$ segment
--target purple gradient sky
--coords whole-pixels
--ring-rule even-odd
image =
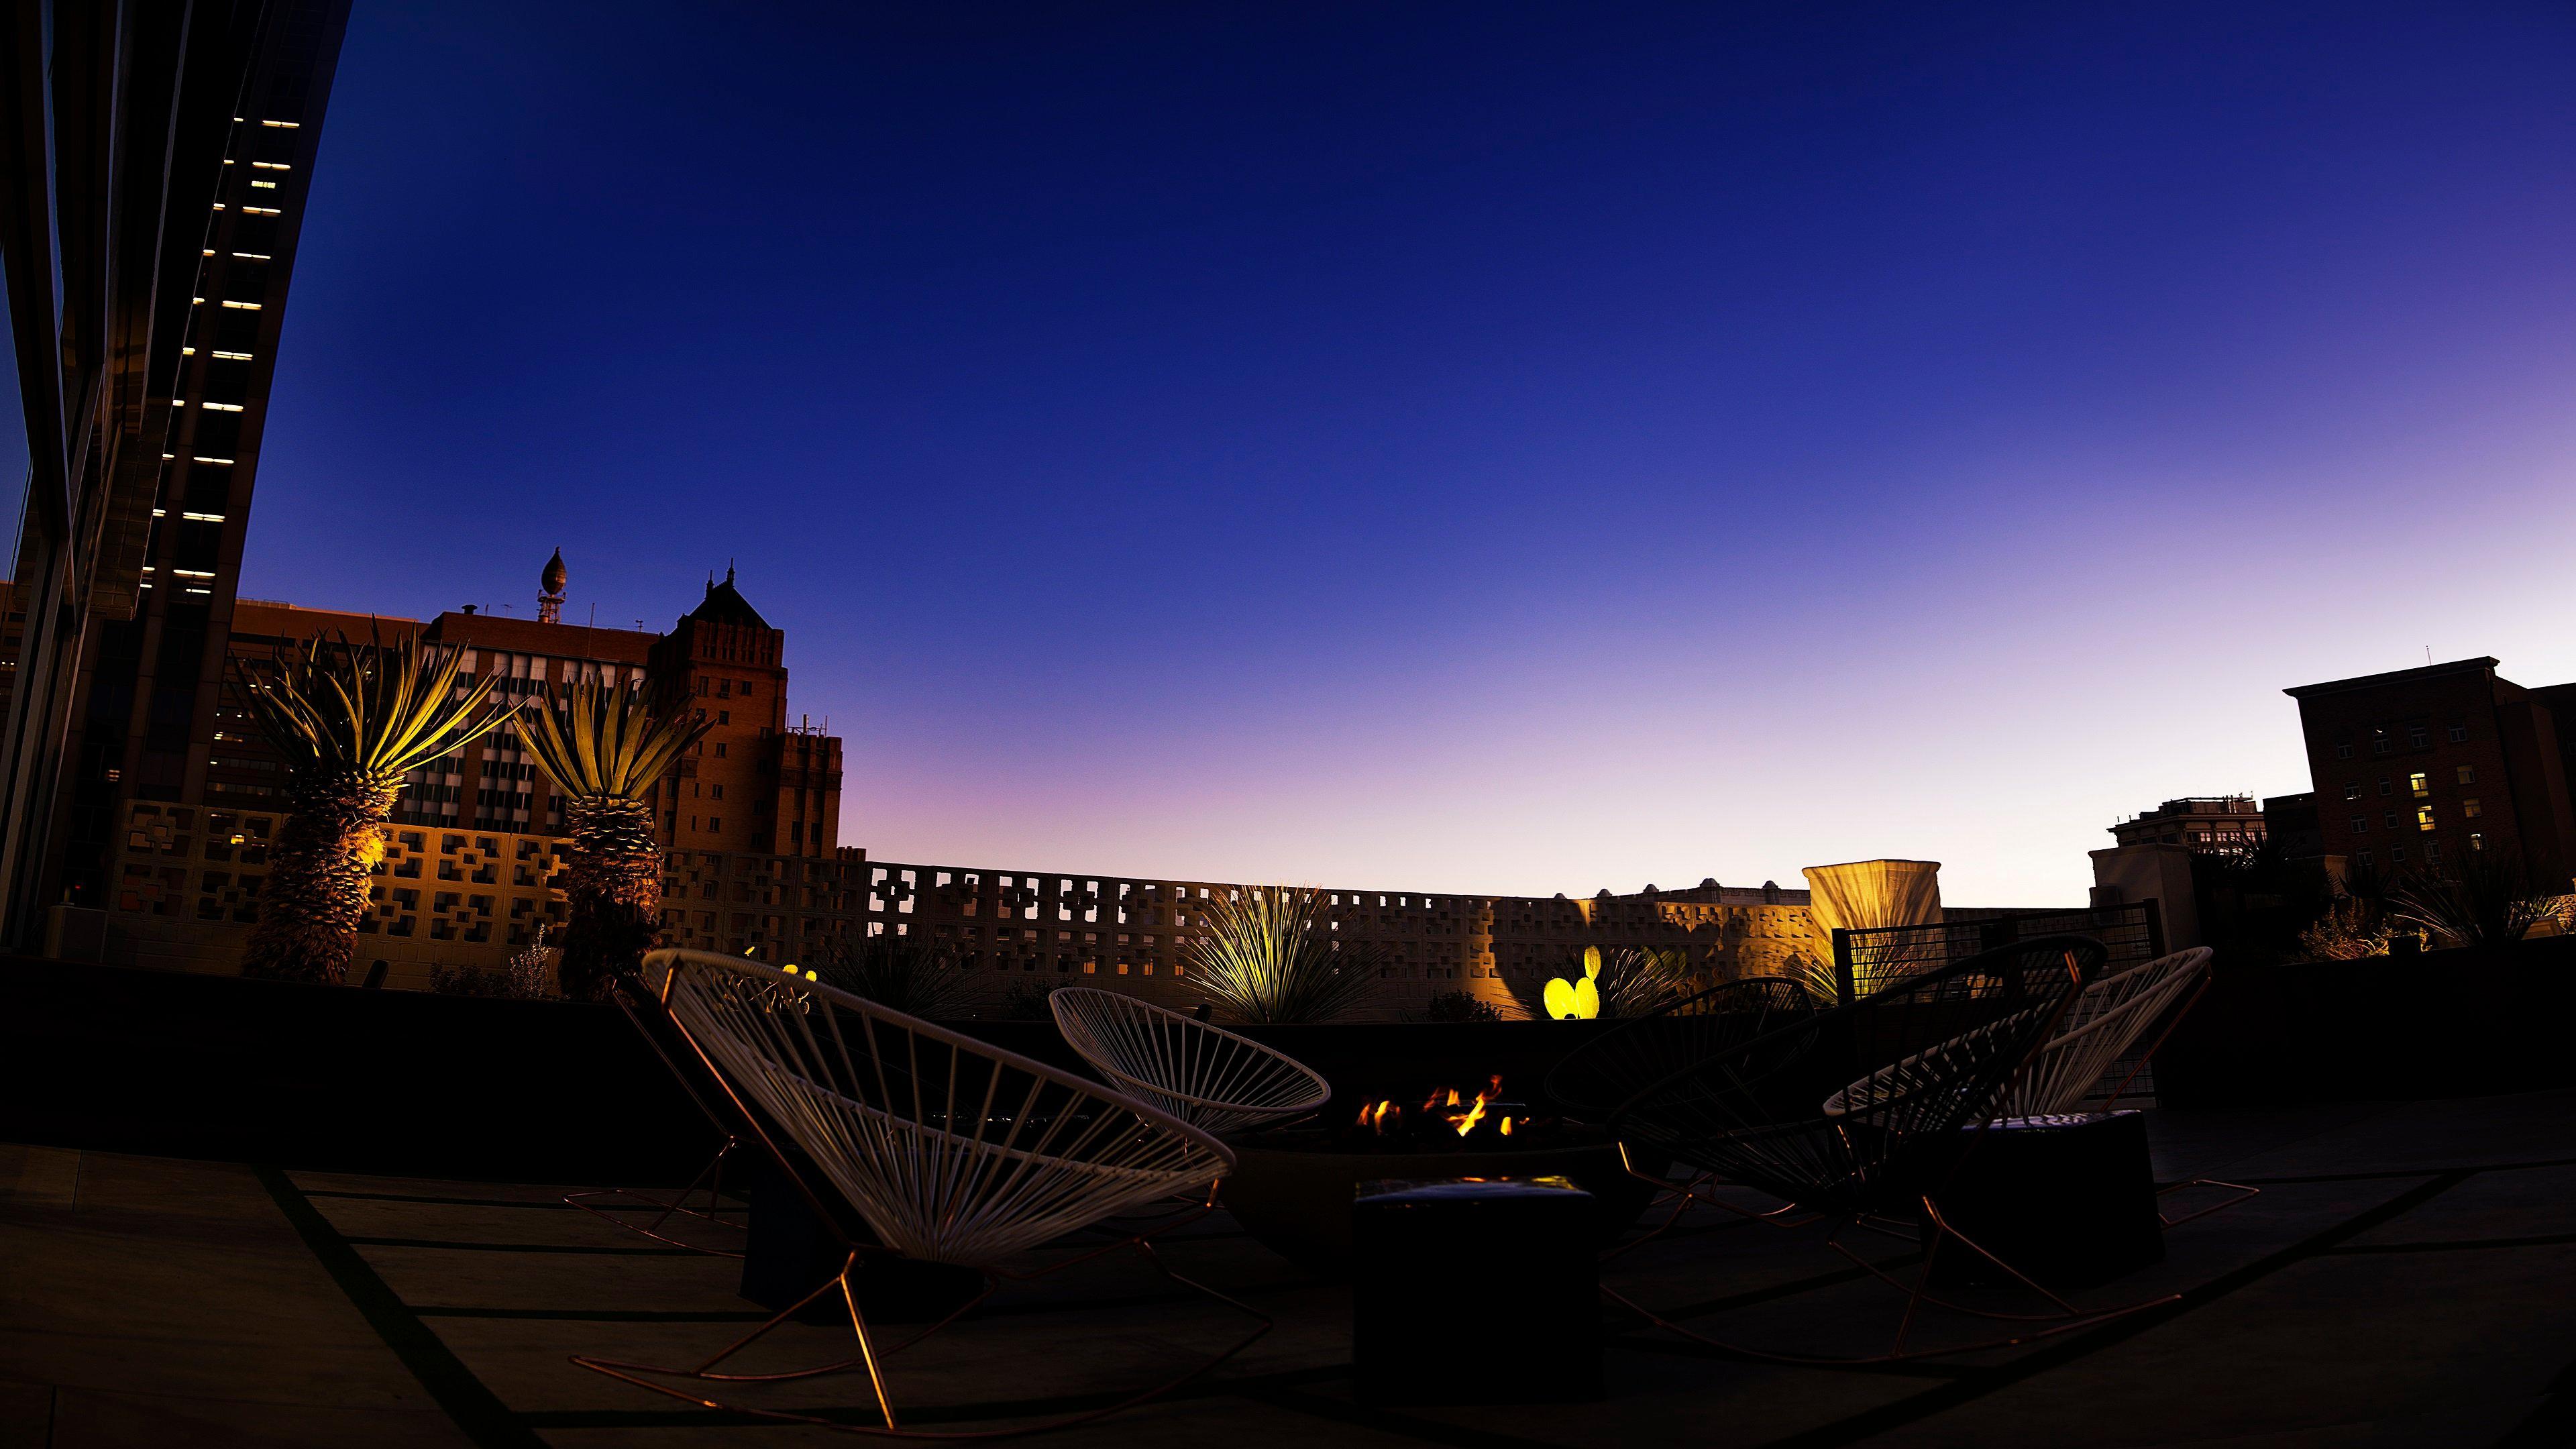
[[[565,547],[575,617],[665,626],[731,557],[751,598],[789,633],[793,700],[848,740],[843,840],[897,860],[1540,894],[1769,878],[1872,854],[1938,858],[1953,903],[2077,901],[2108,823],[2171,795],[2306,788],[2288,684],[2489,652],[2527,684],[2576,678],[2568,561],[2576,488],[2576,13],[2562,5],[1847,7],[1140,6],[1103,9],[670,10],[358,0],[304,234],[243,593],[420,615],[470,601],[528,609],[547,549]]]

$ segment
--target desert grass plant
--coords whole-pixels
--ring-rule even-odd
[[[1441,1023],[1498,1022],[1504,1018],[1496,1006],[1461,990],[1441,993],[1433,996],[1414,1019],[1424,1022]]]
[[[1238,1022],[1266,1025],[1318,1023],[1346,1016],[1366,1005],[1376,994],[1382,958],[1376,949],[1336,939],[1322,893],[1307,887],[1269,886],[1230,892],[1202,903],[1208,931],[1188,944],[1186,959],[1192,984],[1219,1009]]]
[[[948,955],[932,952],[906,938],[886,934],[844,940],[835,944],[825,958],[810,965],[821,981],[889,1009],[926,1020],[959,1020],[971,1015],[978,995],[967,976]]]
[[[658,929],[662,860],[653,832],[651,793],[709,726],[678,704],[656,710],[635,686],[583,680],[566,691],[550,689],[543,706],[530,712],[518,729],[527,751],[561,795],[570,848],[565,885],[569,910],[558,976],[565,994],[575,999],[603,1000],[615,982],[636,972]]]
[[[285,759],[287,817],[279,830],[243,967],[247,976],[331,984],[344,983],[368,894],[368,876],[384,854],[383,832],[407,771],[454,751],[501,725],[511,712],[491,706],[492,678],[460,685],[461,651],[427,649],[415,635],[389,646],[376,637],[361,645],[337,635],[313,640],[245,670],[238,692],[256,727]]]
[[[2501,846],[2459,853],[2441,866],[2408,871],[2389,894],[2389,915],[2401,925],[2421,926],[2434,940],[2457,947],[2488,949],[2519,943],[2537,922],[2550,915],[2554,903],[2539,888],[2518,854]]]

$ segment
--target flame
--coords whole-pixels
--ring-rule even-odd
[[[1513,1128],[1513,1117],[1506,1115],[1500,1119],[1499,1130],[1502,1136],[1511,1136]]]
[[[1500,1095],[1501,1077],[1497,1074],[1489,1078],[1488,1087],[1478,1093],[1473,1103],[1466,1112],[1447,1116],[1446,1119],[1461,1137],[1467,1136],[1484,1117],[1489,1104]],[[1460,1097],[1457,1089],[1450,1089],[1447,1095],[1449,1105],[1459,1105]]]
[[[1368,1127],[1382,1136],[1390,1117],[1400,1120],[1402,1109],[1391,1101],[1383,1099],[1371,1106],[1364,1104],[1359,1111],[1355,1126]]]

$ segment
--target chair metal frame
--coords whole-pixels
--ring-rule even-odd
[[[2002,1115],[2016,1118],[2081,1112],[2088,1093],[2149,1029],[2163,1023],[2155,1037],[2113,1089],[2099,1110],[2109,1111],[2143,1071],[2172,1032],[2209,989],[2212,949],[2194,946],[2118,972],[2091,983],[2069,1010],[2063,1031],[2047,1045],[2015,1086]],[[2225,1188],[2229,1196],[2180,1216],[2158,1215],[2167,1229],[2232,1207],[2261,1194],[2258,1186],[2195,1177],[2157,1190],[2160,1198],[2198,1188]]]
[[[1114,1086],[1212,1134],[1228,1134],[1286,1123],[1320,1110],[1331,1098],[1332,1086],[1323,1076],[1282,1052],[1215,1025],[1126,995],[1090,987],[1063,987],[1049,994],[1050,1012],[1069,1046]]]
[[[1638,1092],[1612,1115],[1624,1144],[1642,1144],[1703,1171],[1745,1184],[1834,1222],[1825,1243],[1876,1279],[1906,1294],[1906,1306],[1887,1352],[1855,1358],[1776,1352],[1727,1343],[1668,1320],[1605,1285],[1604,1294],[1652,1324],[1713,1351],[1765,1360],[1826,1366],[1880,1364],[2005,1346],[2078,1329],[2172,1300],[2168,1297],[2088,1314],[2032,1281],[1995,1253],[1957,1230],[1940,1212],[1937,1195],[1979,1136],[1960,1129],[1993,1121],[2016,1078],[2044,1047],[2108,953],[2090,937],[2059,936],[2030,939],[1895,982],[1864,999],[1753,1039]],[[2045,1314],[2002,1313],[1949,1302],[1927,1292],[1937,1254],[1953,1239],[2050,1304]],[[1920,1271],[1908,1285],[1851,1249],[1841,1238],[1854,1227],[1874,1228],[1890,1209],[1918,1211],[1931,1228]],[[1908,1351],[1919,1309],[1925,1304],[2027,1325],[2004,1339]],[[1847,1041],[1865,1073],[1832,1094],[1812,1116],[1778,1110],[1783,1096],[1805,1080],[1815,1051]]]
[[[1212,1200],[1030,1273],[1002,1272],[999,1261],[1188,1187],[1221,1179],[1234,1157],[1219,1139],[1149,1103],[815,982],[788,978],[749,961],[667,948],[647,954],[645,967],[676,1027],[788,1182],[847,1253],[838,1270],[797,1301],[693,1367],[656,1366],[576,1354],[574,1364],[682,1401],[768,1419],[874,1436],[967,1440],[1017,1437],[1096,1421],[1165,1394],[1233,1358],[1272,1328],[1270,1316],[1171,1269],[1149,1240],[1213,1211]],[[1004,1282],[1028,1282],[1130,1247],[1175,1283],[1258,1321],[1256,1328],[1203,1363],[1099,1409],[1043,1422],[964,1432],[919,1431],[901,1425],[883,1361],[949,1326]],[[950,1264],[983,1274],[983,1291],[900,1343],[880,1348],[851,1285],[869,1260],[886,1257]],[[815,1301],[837,1289],[858,1347],[854,1357],[780,1373],[723,1372],[723,1365]],[[727,1386],[807,1380],[857,1370],[866,1372],[881,1424],[859,1424],[806,1412],[723,1402],[682,1384]],[[802,1151],[812,1182],[771,1134],[772,1124]]]
[[[743,1250],[712,1247],[675,1238],[661,1231],[673,1216],[684,1216],[743,1235],[749,1225],[722,1217],[722,1175],[728,1159],[742,1146],[742,1129],[711,1103],[699,1078],[704,1074],[686,1069],[641,1014],[622,983],[611,994],[620,1010],[699,1110],[723,1137],[715,1153],[680,1192],[665,1199],[640,1189],[615,1187],[565,1193],[562,1201],[631,1234],[702,1255],[740,1260]],[[640,1201],[641,1210],[660,1209],[648,1224],[639,1224],[619,1215],[620,1207],[603,1203],[604,1198]],[[708,1195],[706,1210],[688,1207],[689,1196],[703,1187]],[[660,1012],[658,1002],[645,1009]]]

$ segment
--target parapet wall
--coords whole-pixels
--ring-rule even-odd
[[[1186,979],[1187,944],[1205,930],[1205,903],[1238,884],[874,862],[853,849],[828,860],[772,855],[673,851],[666,859],[663,921],[667,943],[779,962],[819,960],[841,941],[886,933],[916,941],[987,984],[994,1000],[1021,982],[1046,989],[1074,978],[1178,1006],[1196,1001]],[[1711,978],[1789,972],[1798,958],[1831,959],[1800,892],[1701,889],[1666,894],[1565,899],[1327,888],[1328,914],[1344,938],[1382,945],[1388,957],[1378,1012],[1401,1016],[1450,991],[1465,992],[1512,1015],[1590,946],[1684,949]],[[357,945],[358,970],[386,961],[389,987],[425,987],[436,965],[493,968],[564,920],[563,841],[549,836],[401,825],[391,827]],[[131,807],[107,929],[108,961],[230,972],[255,912],[279,813],[139,803]]]

